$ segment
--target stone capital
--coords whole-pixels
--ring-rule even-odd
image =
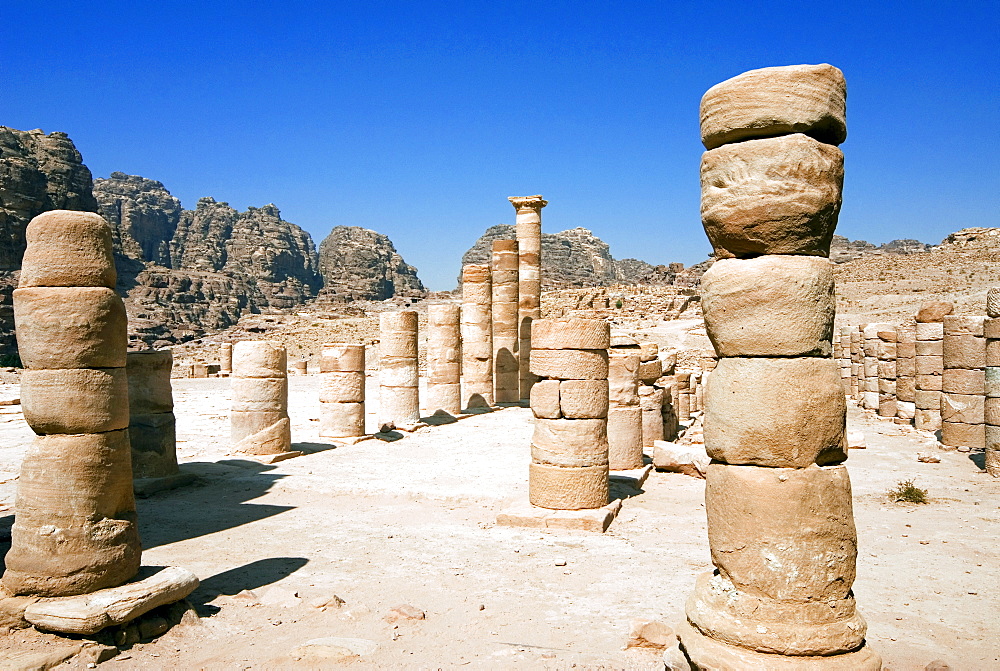
[[[543,199],[541,195],[532,195],[534,196],[516,197],[509,197],[508,199],[518,212],[529,210],[534,210],[538,211],[547,205],[547,201]]]

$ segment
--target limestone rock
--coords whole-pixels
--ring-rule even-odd
[[[827,256],[840,209],[843,178],[843,154],[836,148],[801,134],[754,140],[723,146],[704,153],[701,166],[702,203],[701,208],[703,225],[718,258],[735,256],[742,258],[765,254],[790,254]]]
[[[120,257],[154,263],[166,267],[171,267],[170,244],[176,230],[182,210],[180,201],[169,193],[161,182],[119,172],[112,172],[108,178],[94,180],[93,192],[100,206],[101,213],[112,227],[115,252]]]
[[[679,473],[690,476],[703,479],[708,466],[711,461],[703,445],[687,445],[661,440],[653,440],[653,464],[656,469],[662,471]]]
[[[707,149],[748,139],[794,133],[804,133],[828,144],[839,145],[846,139],[846,83],[842,72],[836,67],[827,64],[772,67],[751,70],[711,87],[702,98],[700,112],[702,141]]]
[[[954,308],[952,303],[944,301],[929,301],[922,304],[916,316],[917,323],[935,323],[942,322],[944,317],[951,314]]]
[[[319,270],[324,279],[325,292],[345,299],[366,300],[383,300],[394,296],[421,297],[426,295],[426,290],[417,276],[417,269],[406,263],[396,250],[387,236],[368,229],[355,226],[336,226],[319,245]]]

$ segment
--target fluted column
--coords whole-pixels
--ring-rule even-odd
[[[492,406],[494,402],[492,323],[492,295],[490,266],[486,264],[470,264],[463,267],[461,322],[462,348],[462,408],[479,408]]]
[[[491,267],[492,295],[492,332],[495,403],[506,403],[520,401],[519,346],[518,318],[519,314],[519,290],[518,273],[519,257],[517,240],[497,240],[493,242]]]
[[[520,399],[528,399],[535,378],[531,372],[529,363],[531,350],[531,320],[541,318],[541,210],[549,203],[539,195],[523,197],[508,197],[516,211],[515,223],[519,260],[518,268],[519,276],[519,355]]]
[[[701,576],[686,606],[687,621],[680,631],[681,644],[694,667],[717,669],[825,668],[880,669],[880,659],[865,646],[866,623],[856,609],[852,591],[857,553],[845,440],[846,403],[837,362],[831,358],[834,314],[834,274],[828,254],[841,202],[843,155],[836,146],[847,136],[844,118],[846,89],[842,73],[830,65],[767,68],[748,72],[709,89],[701,103],[701,131],[706,149],[701,165],[702,221],[718,260],[702,278],[702,301],[706,330],[720,359],[705,388],[704,440],[711,462],[706,473],[706,509],[710,547],[716,570]]]
[[[23,416],[36,435],[23,460],[18,480],[11,548],[5,558],[4,588],[14,594],[56,597],[83,594],[124,583],[135,575],[142,559],[133,491],[129,434],[129,398],[126,368],[127,320],[124,303],[115,291],[116,279],[110,226],[97,214],[57,210],[38,215],[29,223],[18,289],[13,292],[14,314],[19,352],[25,368],[20,382]]]
[[[461,307],[456,304],[448,303],[428,306],[427,363],[427,384],[426,411],[428,415],[443,414],[454,416],[460,414],[462,407],[461,385],[462,365],[462,350],[460,321]]]

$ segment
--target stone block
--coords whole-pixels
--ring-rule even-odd
[[[941,412],[942,420],[946,422],[957,422],[969,424],[982,424],[984,420],[984,396],[980,394],[959,394],[943,392],[941,396]]]
[[[917,429],[925,431],[936,431],[940,429],[942,424],[940,411],[935,409],[923,409],[918,407],[915,412],[914,419],[914,425]]]
[[[898,358],[895,362],[895,370],[897,379],[905,377],[909,377],[912,378],[916,373],[916,366],[915,357],[907,357],[905,358]]]
[[[234,443],[232,449],[234,453],[258,456],[272,456],[277,455],[283,457],[279,459],[269,459],[265,463],[273,463],[289,457],[301,455],[301,452],[291,452],[291,444],[290,421],[287,417],[282,417],[276,422]]]
[[[682,444],[661,440],[656,440],[652,442],[653,452],[652,463],[658,471],[675,472],[698,478],[704,478],[709,464],[711,460],[706,451],[704,445]]]
[[[917,329],[919,333],[921,323],[935,323],[940,324],[945,316],[950,315],[953,310],[953,306],[950,302],[942,301],[929,301],[924,303],[918,311],[915,318],[918,325]]]
[[[984,324],[985,318],[981,316],[957,315],[950,315],[943,318],[944,335],[970,335],[978,337],[984,337]]]
[[[265,340],[257,341],[243,341],[235,343],[233,349],[233,377],[254,378],[287,377],[287,355],[285,347],[278,343]]]
[[[916,376],[916,388],[929,391],[941,391],[942,387],[942,374],[924,375],[918,373]]]
[[[320,406],[319,421],[319,437],[324,438],[334,438],[357,437],[365,434],[365,404],[361,402],[322,402]]]
[[[533,460],[537,463],[564,467],[588,467],[608,464],[607,424],[605,419],[535,419],[531,451]]]
[[[826,259],[799,256],[765,255],[750,259],[722,259],[713,264],[701,280],[702,305],[707,333],[719,356],[778,356],[829,355],[835,308],[833,264]]]
[[[641,362],[646,362],[656,360],[658,357],[659,347],[656,342],[646,341],[639,343],[639,345]]]
[[[562,416],[568,418],[590,419],[607,417],[609,404],[608,391],[608,385],[606,380],[565,380],[560,383],[559,394],[559,399]]]
[[[559,510],[539,507],[526,502],[513,505],[498,514],[496,523],[500,526],[521,527],[539,529],[605,532],[621,509],[621,499],[615,499],[606,505],[597,508],[574,510]]]
[[[658,358],[651,361],[643,362],[639,363],[638,374],[639,380],[644,384],[651,384],[661,377],[663,373],[662,363]]]
[[[231,428],[231,439],[232,443],[238,443],[249,437],[254,435],[279,422],[288,416],[286,411],[237,411],[230,412]]]
[[[103,218],[94,213],[62,210],[53,210],[39,215],[32,219],[25,231],[27,245],[22,259],[19,287],[103,287],[114,289],[117,279],[113,255],[112,234],[111,228]]]
[[[365,402],[365,387],[366,377],[364,371],[339,371],[321,374],[319,397],[320,402],[338,402],[361,403]]]
[[[793,133],[805,133],[823,142],[839,146],[846,138],[846,85],[842,71],[828,64],[771,67],[751,70],[713,86],[703,96],[700,107],[701,138],[706,148],[711,149],[726,144],[759,137],[768,137]]]
[[[542,380],[535,383],[531,388],[529,402],[535,418],[558,419],[562,417],[560,401],[560,382],[556,380]]]
[[[419,407],[419,394],[417,386],[396,387],[384,385],[380,387],[378,411],[380,427],[397,428],[418,423],[420,418]]]
[[[530,357],[530,372],[543,378],[564,379],[606,379],[608,374],[608,357],[607,350],[536,350],[532,349]]]
[[[965,394],[982,395],[985,391],[985,371],[981,369],[948,368],[943,371],[942,380],[942,391],[951,394]]]
[[[915,415],[916,409],[915,403],[911,402],[906,402],[898,399],[896,404],[897,410],[897,417],[906,420],[913,420]]]
[[[988,424],[1000,426],[1000,399],[994,398],[984,398],[984,422]]]
[[[81,369],[25,370],[21,377],[21,392],[22,408],[26,422],[37,434],[82,434],[106,432],[127,428],[129,415],[128,400],[128,381],[125,367],[104,369]]]
[[[895,417],[897,414],[897,401],[894,395],[880,393],[879,398],[877,412],[880,417]]]
[[[896,384],[894,379],[880,378],[877,381],[877,388],[879,393],[882,394],[895,395],[896,391]]]
[[[915,394],[915,401],[917,408],[931,410],[940,411],[940,391],[916,389]]]
[[[986,397],[993,398],[1000,398],[1000,367],[987,367],[984,372],[984,393]]]
[[[784,467],[804,467],[814,463],[825,464],[839,462],[846,458],[844,443],[846,404],[836,363],[831,359],[808,357],[780,359],[776,358],[722,359],[706,385],[704,430],[705,444],[711,457],[724,463]]]
[[[619,406],[629,406],[638,404],[638,396],[640,356],[636,350],[619,351],[612,348],[609,352],[609,371],[608,375],[609,393],[609,404]]]
[[[607,437],[609,449],[609,469],[614,470],[625,470],[639,468],[643,465],[643,410],[637,405],[632,406],[614,406],[609,408],[607,420]]]
[[[425,406],[429,415],[436,415],[445,414],[456,416],[461,413],[461,387],[460,383],[445,384],[441,383],[433,383],[429,382],[426,389]]]
[[[320,373],[335,372],[365,371],[365,345],[354,343],[327,343],[322,345],[320,363]]]
[[[788,602],[824,602],[847,598],[855,578],[856,538],[853,516],[850,480],[845,466],[810,467],[789,469],[713,463],[707,467],[705,501],[713,563],[740,591]]]
[[[983,449],[985,445],[985,426],[981,424],[971,424],[956,422],[942,421],[940,428],[941,432],[941,444],[953,447],[967,447],[973,449]]]
[[[126,366],[127,318],[124,303],[114,290],[104,287],[32,287],[15,289],[13,293],[13,304],[19,355],[25,367],[31,369],[94,368],[116,368]]]
[[[379,353],[380,359],[390,358],[405,358],[416,359],[418,354],[417,337],[417,331],[390,331],[382,330],[380,332]]]
[[[929,322],[922,322],[918,320],[915,327],[916,338],[917,342],[926,341],[931,341],[942,340],[944,333],[944,326],[941,321]]]
[[[282,377],[266,378],[246,378],[234,377],[231,382],[232,404],[232,410],[243,412],[267,411],[287,412],[288,406],[288,385],[287,378]]]
[[[905,378],[897,378],[895,385],[895,392],[897,397],[900,401],[911,402],[915,400],[915,377],[907,377]]]
[[[418,359],[414,358],[380,357],[379,382],[382,387],[417,387],[419,383]],[[490,366],[487,361],[486,368]]]
[[[971,369],[986,367],[986,341],[983,337],[967,334],[950,335],[946,333],[944,337],[943,355],[942,360],[945,368],[966,368]]]
[[[897,376],[897,368],[895,360],[879,360],[877,366],[879,378],[894,380]]]
[[[147,350],[127,353],[127,371],[130,414],[152,414],[173,412],[172,386],[170,376],[172,368],[172,352],[168,349],[161,350]]]
[[[580,350],[598,350],[610,348],[610,325],[602,320],[575,318],[563,318],[561,319],[534,319],[531,326],[531,340],[533,349],[559,350],[571,349]]]
[[[178,472],[176,453],[176,422],[173,412],[148,414],[131,414],[128,428],[132,455],[132,470],[134,478],[156,478],[169,476]]]
[[[702,223],[718,258],[730,257],[747,258],[764,254],[782,254],[827,256],[840,208],[843,177],[843,154],[835,147],[801,134],[728,144],[704,153],[701,168],[702,199],[701,203]]]
[[[915,357],[915,372],[918,377],[922,375],[942,375],[944,370],[943,358],[936,356],[925,356],[919,355]]]
[[[587,508],[600,508],[609,504],[608,466],[606,464],[584,468],[566,468],[534,463],[529,466],[529,500],[531,504],[539,507],[562,510],[577,510]]]

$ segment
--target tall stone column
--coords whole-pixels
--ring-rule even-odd
[[[260,340],[239,342],[234,345],[233,358],[231,434],[235,452],[263,456],[280,454],[291,451],[291,434],[288,408],[287,354],[284,346],[274,341]]]
[[[428,415],[443,414],[455,416],[461,413],[462,406],[461,387],[462,363],[462,350],[460,320],[461,309],[459,305],[447,303],[428,306],[427,365],[426,411]]]
[[[492,295],[490,266],[486,264],[470,264],[463,267],[461,322],[462,348],[462,376],[463,380],[462,399],[462,408],[480,408],[493,406],[494,402],[492,323]]]
[[[839,338],[834,341],[835,351],[835,358],[838,362],[840,367],[841,380],[845,390],[845,395],[852,395],[851,352],[851,337],[852,329],[849,327],[841,327],[839,334]]]
[[[702,303],[707,333],[720,359],[705,389],[704,441],[711,462],[706,472],[706,508],[710,547],[716,570],[700,577],[686,608],[688,622],[680,630],[681,645],[696,668],[731,669],[836,668],[879,669],[881,660],[865,646],[866,623],[857,611],[851,588],[855,577],[856,541],[845,441],[846,404],[837,363],[831,358],[834,317],[834,274],[828,254],[841,203],[843,155],[836,146],[846,137],[844,110],[846,92],[842,72],[828,65],[767,68],[748,72],[709,89],[701,103],[702,140],[707,149],[701,167],[703,225],[719,259],[702,278]]]
[[[640,361],[640,354],[638,348],[620,348],[612,347],[609,351],[609,370],[608,374],[609,404],[607,419],[607,435],[609,447],[609,469],[614,470],[629,470],[643,467],[643,426],[644,410],[640,403],[638,374]],[[660,421],[661,435],[663,418],[661,413]],[[662,413],[662,405],[658,412]]]
[[[896,400],[897,412],[896,416],[900,423],[908,424],[914,420],[915,412],[915,326],[913,322],[907,322],[897,327],[896,360]]]
[[[112,232],[108,224],[97,214],[57,210],[38,215],[28,224],[19,288],[12,292],[16,335],[24,370],[21,380],[21,400],[25,420],[37,435],[25,454],[18,479],[11,549],[6,556],[2,585],[13,594],[53,597],[83,594],[124,583],[135,575],[142,559],[133,491],[129,434],[129,400],[126,368],[127,320],[124,303],[114,290],[116,274],[112,253]]]
[[[520,401],[519,350],[519,277],[518,273],[519,257],[517,240],[497,240],[493,242],[491,271],[492,291],[492,336],[495,394],[494,399],[496,403],[511,403]]]
[[[414,427],[419,421],[418,315],[414,310],[380,313],[380,377],[379,422],[381,430]]]
[[[856,400],[860,400],[862,392],[863,368],[863,333],[860,327],[851,330],[850,337],[851,359],[851,395]]]
[[[228,376],[232,374],[232,361],[233,343],[222,343],[220,346],[220,373],[223,376]]]
[[[895,418],[897,413],[896,388],[896,341],[897,337],[896,328],[888,323],[880,326],[877,333],[876,350],[878,377],[878,401],[877,414],[882,417]]]
[[[158,478],[173,475],[179,472],[176,451],[175,417],[173,411],[172,387],[170,377],[173,363],[171,349],[127,352],[127,369],[130,413],[129,434],[131,446],[133,475],[137,478]]]
[[[942,320],[944,315],[922,309],[916,316],[915,332],[916,336],[915,349],[915,413],[914,424],[917,429],[933,432],[941,430],[941,397],[943,370],[943,344],[944,328]]]
[[[610,344],[610,327],[603,320],[572,319],[541,319],[532,321],[532,343],[534,349],[530,358],[532,372],[540,378],[532,387],[530,403],[535,419],[531,450],[532,456],[529,473],[529,502],[538,507],[563,510],[598,508],[609,504],[607,418],[609,404],[608,385],[608,348]]]
[[[985,467],[988,473],[994,477],[1000,477],[1000,289],[992,288],[987,293],[986,308],[987,318],[984,322],[984,335],[986,339],[985,398],[984,418],[985,422]]]
[[[358,343],[327,343],[322,346],[320,364],[320,390],[319,437],[332,439],[357,438],[365,435],[365,397],[366,393],[365,354],[365,345]]]
[[[529,362],[531,350],[531,320],[541,318],[541,210],[549,203],[539,195],[523,197],[508,197],[516,211],[515,223],[519,260],[519,356],[520,398],[524,400],[529,398],[530,390],[535,378],[531,372]]]
[[[941,441],[943,445],[955,447],[963,446],[981,449],[985,447],[985,411],[984,406],[986,351],[986,340],[984,336],[984,318],[973,316],[949,316],[943,317],[943,367],[941,405]]]
[[[862,408],[877,411],[879,406],[879,383],[878,360],[879,339],[878,334],[879,330],[885,328],[885,324],[874,323],[865,325],[863,332],[864,339],[863,348],[864,389],[861,402]]]

